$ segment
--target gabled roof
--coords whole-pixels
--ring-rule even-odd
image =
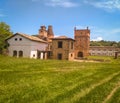
[[[7,40],[17,35],[19,35],[23,37],[32,41],[43,42],[43,43],[47,43],[47,41],[45,41],[37,37],[28,35],[26,34],[21,33],[17,33],[13,35],[6,39]]]

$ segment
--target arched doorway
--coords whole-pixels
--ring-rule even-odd
[[[19,51],[19,57],[23,57],[23,51]]]
[[[62,60],[62,53],[58,53],[58,60]]]
[[[78,52],[78,57],[83,57],[83,52]]]
[[[15,49],[13,52],[13,57],[17,57],[17,51]]]

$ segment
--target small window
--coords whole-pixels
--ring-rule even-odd
[[[20,41],[22,41],[22,38],[19,38]]]
[[[35,57],[35,54],[33,54],[33,57]]]
[[[73,49],[73,42],[71,42],[71,49]]]
[[[63,43],[61,42],[63,41],[59,41],[58,44],[58,48],[62,48]]]
[[[71,57],[73,57],[73,54],[71,54]]]
[[[17,41],[17,38],[15,38],[15,41]]]

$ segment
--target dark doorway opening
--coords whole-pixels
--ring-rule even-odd
[[[41,55],[41,53],[38,49],[37,51],[37,59],[40,59]]]
[[[58,60],[62,60],[62,54],[60,52],[58,55]]]
[[[15,49],[13,52],[13,57],[17,57],[17,51]]]
[[[83,57],[83,52],[78,52],[78,57]]]
[[[23,51],[19,51],[19,57],[23,57]]]

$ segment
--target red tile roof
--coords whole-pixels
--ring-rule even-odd
[[[15,36],[15,35],[19,35],[28,39],[34,41],[40,42],[47,43],[47,41],[45,41],[37,37],[28,35],[26,34],[21,33],[17,33],[15,34],[10,37],[5,40],[7,40]]]

